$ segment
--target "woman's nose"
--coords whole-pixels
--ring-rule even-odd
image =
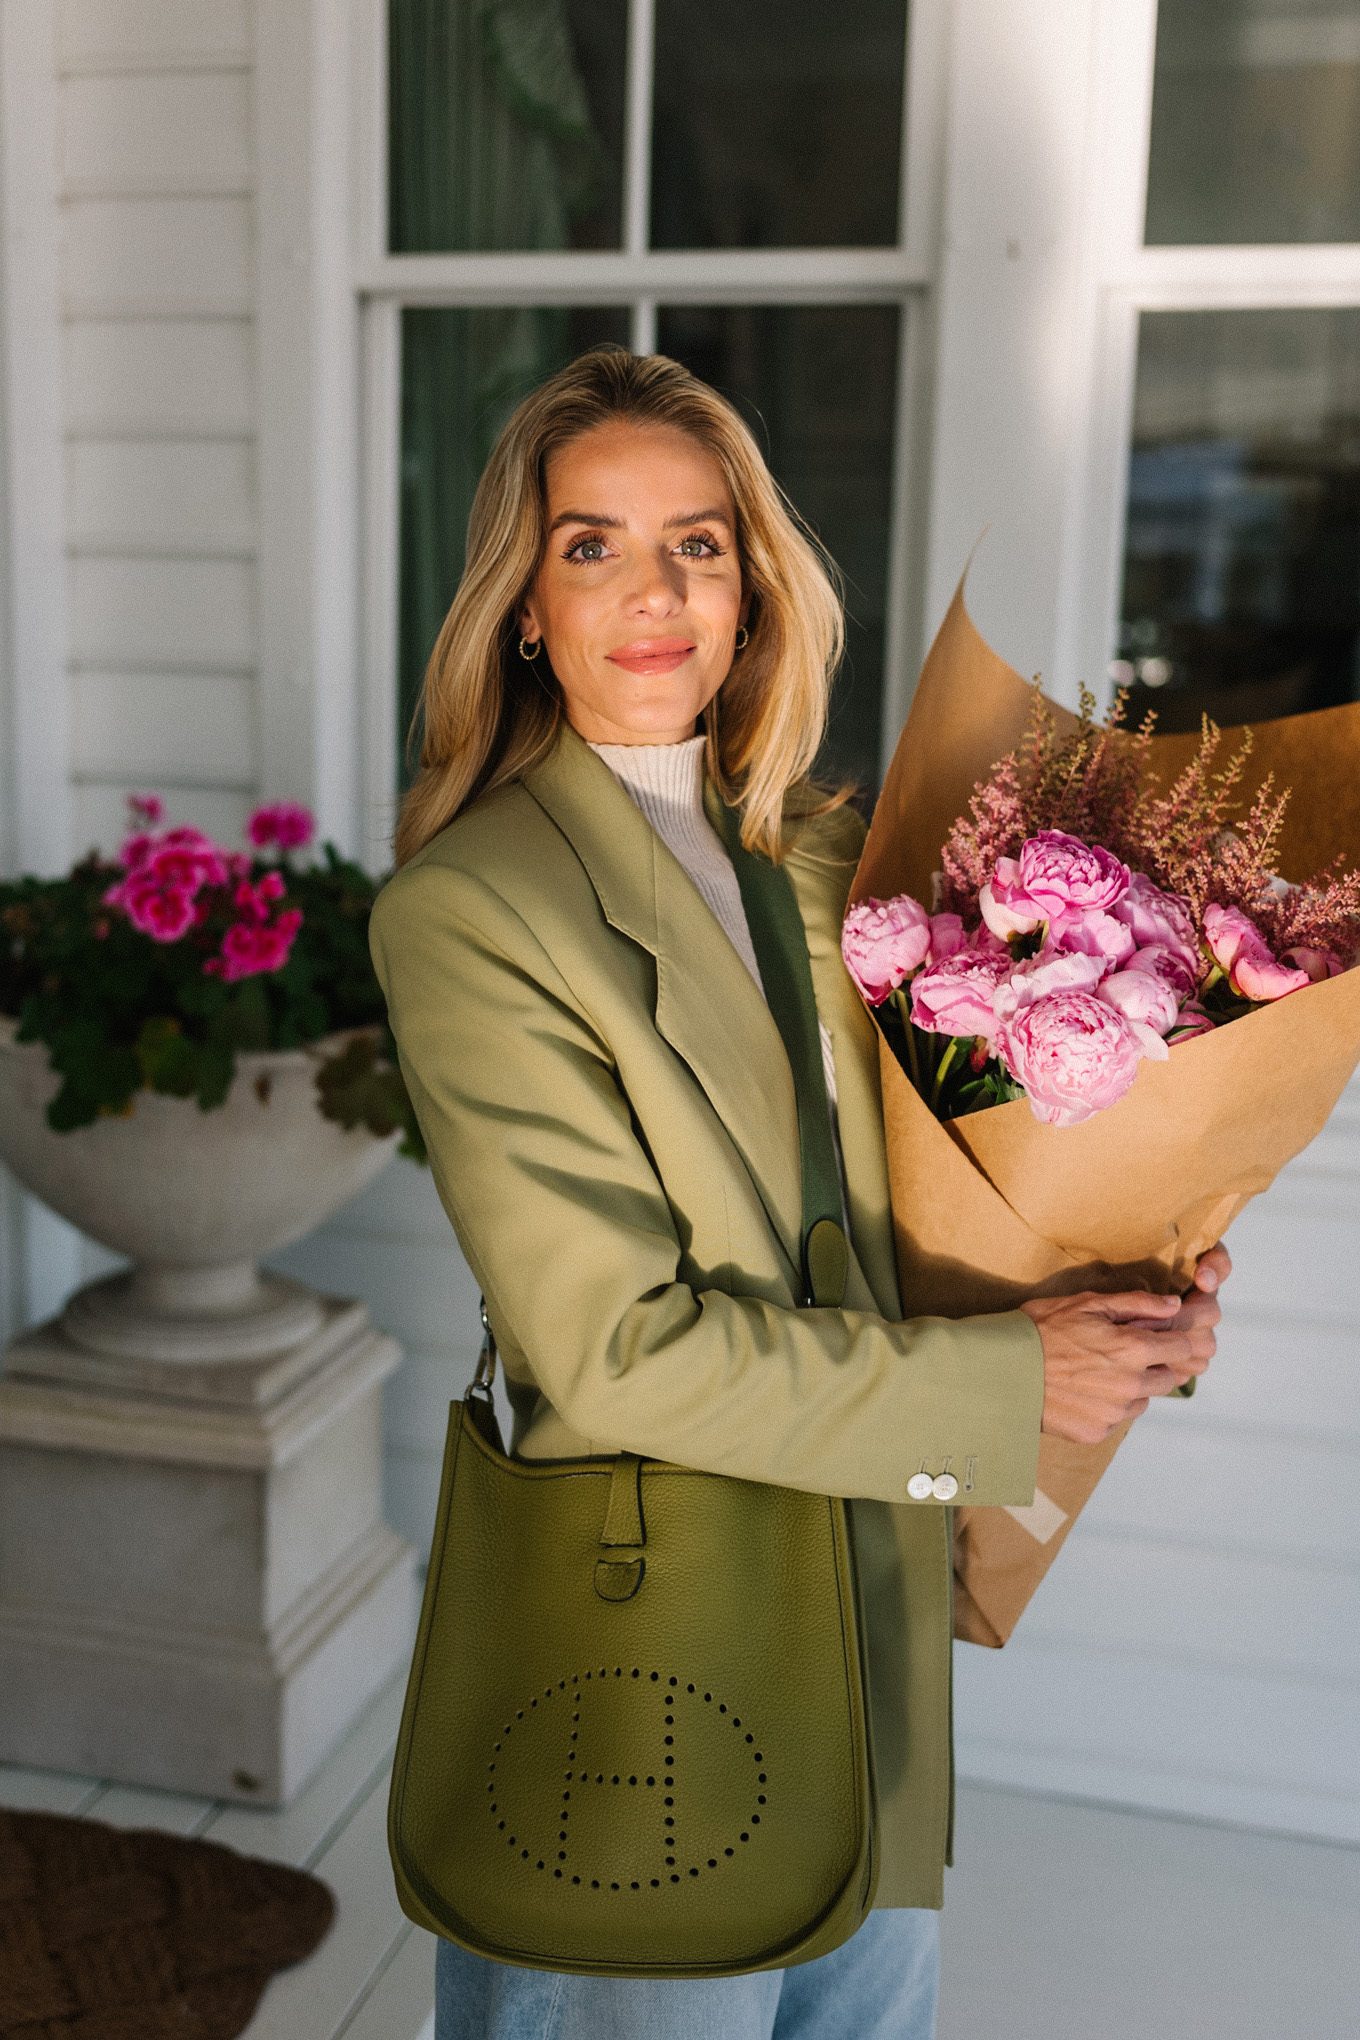
[[[638,562],[630,583],[628,599],[631,606],[640,610],[668,610],[683,602],[684,578],[683,564],[666,556],[644,555]]]

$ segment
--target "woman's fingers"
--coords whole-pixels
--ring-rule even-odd
[[[1211,1292],[1217,1289],[1231,1272],[1232,1263],[1226,1247],[1220,1241],[1199,1258],[1191,1287]]]
[[[1181,1305],[1181,1299],[1175,1295],[1142,1290],[1126,1292],[1088,1292],[1088,1306],[1100,1315],[1117,1322],[1144,1320],[1167,1321],[1175,1317]]]

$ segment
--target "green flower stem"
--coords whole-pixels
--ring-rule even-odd
[[[932,1111],[938,1111],[941,1089],[946,1075],[960,1046],[962,1037],[951,1037],[941,1058],[935,1074],[930,1100]]]
[[[895,989],[891,995],[899,1013],[903,1025],[912,1081],[919,1093],[924,1093],[914,1026],[910,1016],[909,1002],[904,990],[900,987]]]

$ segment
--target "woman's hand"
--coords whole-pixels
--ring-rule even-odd
[[[1101,1443],[1124,1419],[1142,1414],[1153,1396],[1167,1394],[1206,1369],[1216,1349],[1215,1329],[1222,1315],[1216,1292],[1232,1267],[1226,1250],[1220,1243],[1200,1258],[1192,1285],[1183,1298],[1136,1291],[1118,1293],[1082,1292],[1066,1297],[1032,1299],[1019,1306],[1034,1320],[1043,1342],[1044,1384],[1043,1431],[1083,1445]]]

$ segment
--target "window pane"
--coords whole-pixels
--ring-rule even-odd
[[[751,0],[698,13],[688,0],[657,0],[652,168],[652,241],[659,248],[896,245],[907,7],[902,0],[847,0],[833,9],[812,0]]]
[[[1360,240],[1360,0],[1159,0],[1145,239],[1158,244],[1326,242]]]
[[[1136,678],[1128,714],[1134,723],[1151,704],[1163,729],[1197,729],[1202,709],[1220,723],[1252,722],[1360,698],[1360,310],[1269,310],[1145,313],[1141,319],[1119,651]]]
[[[681,361],[734,402],[752,428],[780,485],[838,562],[846,581],[847,653],[833,691],[829,728],[817,764],[828,775],[853,775],[874,795],[880,785],[880,734],[888,576],[888,542],[895,422],[899,311],[894,305],[746,306],[663,308],[659,315],[659,348]]]
[[[398,749],[400,782],[406,785],[405,740],[428,658],[463,571],[468,514],[478,479],[503,423],[523,396],[584,349],[610,339],[628,344],[628,308],[440,308],[407,308],[402,320],[402,351],[398,654]]]
[[[620,247],[625,64],[624,4],[592,5],[586,0],[534,0],[534,4],[489,4],[489,0],[389,0],[389,243],[393,253],[596,249]]]

